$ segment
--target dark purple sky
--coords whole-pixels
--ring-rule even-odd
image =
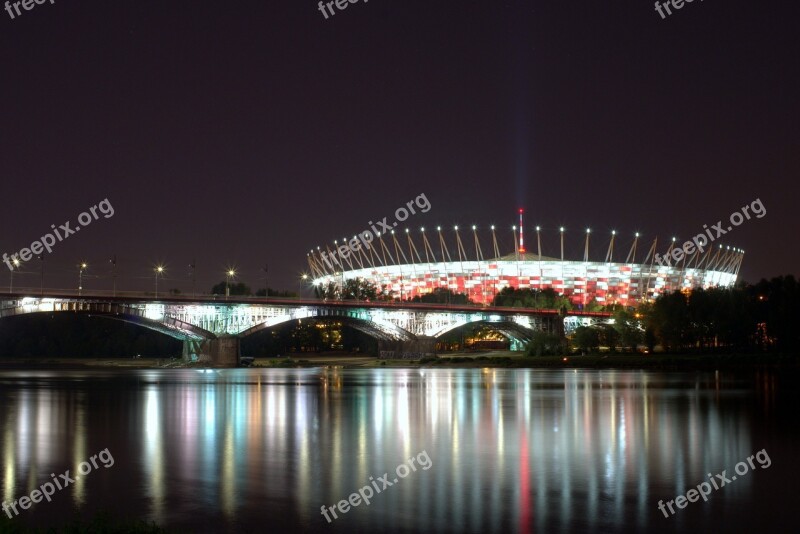
[[[357,2],[326,21],[312,0],[212,2],[208,1],[58,0],[39,5],[13,19],[0,10],[0,180],[4,205],[0,218],[0,252],[13,253],[106,198],[116,211],[56,245],[47,262],[45,286],[71,288],[77,284],[77,261],[87,259],[92,276],[108,276],[108,259],[116,252],[123,289],[151,289],[153,264],[164,261],[169,272],[163,286],[188,288],[187,265],[196,256],[200,288],[221,280],[226,265],[236,265],[244,282],[263,287],[262,266],[268,261],[271,286],[295,290],[308,249],[357,232],[424,192],[433,209],[409,220],[410,226],[514,224],[515,208],[526,207],[528,232],[538,223],[552,232],[543,252],[557,255],[557,227],[564,224],[573,237],[569,252],[582,250],[579,236],[588,225],[596,232],[591,254],[602,259],[610,230],[684,240],[760,197],[768,214],[738,226],[722,242],[746,249],[742,276],[749,280],[795,272],[800,259],[797,243],[800,160],[797,1],[696,0],[662,21],[650,1],[458,1],[376,0]],[[15,285],[38,286],[38,274],[15,275]],[[111,287],[108,279],[96,278],[84,287]],[[1,265],[0,284],[8,284],[8,270]]]

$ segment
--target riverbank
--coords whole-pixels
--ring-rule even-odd
[[[317,354],[305,354],[287,358],[255,358],[253,368],[310,368],[314,367],[371,368],[557,368],[696,370],[710,370],[722,368],[785,367],[797,368],[800,361],[796,356],[769,354],[647,354],[615,353],[569,356],[526,356],[519,352],[503,351],[488,351],[477,353],[447,353],[423,360],[383,360],[370,356],[337,352]],[[0,359],[0,369],[16,370],[81,369],[159,369],[182,368],[210,368],[215,366],[199,362],[185,362],[180,359],[139,358],[135,359],[107,358],[29,358],[25,359]]]

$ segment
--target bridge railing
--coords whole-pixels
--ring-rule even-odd
[[[442,304],[401,301],[365,300],[337,300],[300,297],[280,297],[228,296],[218,294],[198,293],[192,295],[160,293],[156,296],[155,292],[98,290],[84,291],[44,288],[19,287],[10,292],[0,290],[0,299],[41,298],[53,298],[91,300],[111,300],[132,302],[145,300],[155,302],[172,303],[227,304],[251,304],[307,306],[342,306],[346,307],[365,306],[376,308],[429,310],[434,311],[438,310],[456,312],[494,311],[500,313],[516,313],[546,315],[559,315],[560,311],[552,309],[504,307],[487,306],[480,304]],[[604,312],[567,311],[567,315],[575,315],[593,317],[610,317],[612,313]]]

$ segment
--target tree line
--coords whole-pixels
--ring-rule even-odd
[[[772,351],[789,353],[800,349],[800,330],[797,325],[800,318],[800,286],[793,276],[787,275],[761,281],[754,285],[741,283],[732,288],[697,289],[687,293],[675,292],[662,296],[654,302],[651,309],[645,310],[645,341],[649,346],[657,342],[667,350],[679,352],[692,351],[704,352],[721,348],[742,351]]]
[[[249,286],[242,282],[232,283],[222,281],[211,288],[211,295],[225,295],[227,290],[230,296],[255,296],[282,297],[293,298],[298,296],[297,293],[284,290],[276,290],[269,288],[257,290],[254,295]]]
[[[529,354],[564,354],[573,349],[585,352],[596,352],[603,346],[612,351],[646,349],[651,354],[657,346],[666,352],[677,353],[740,352],[772,352],[796,354],[800,347],[800,285],[791,274],[752,284],[743,282],[729,288],[694,289],[663,294],[651,302],[644,302],[635,308],[620,309],[614,312],[614,324],[602,324],[589,327],[578,327],[569,339],[542,333],[536,334],[528,347]]]

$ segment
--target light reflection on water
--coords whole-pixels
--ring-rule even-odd
[[[797,461],[782,452],[796,446],[796,433],[779,439],[755,425],[754,418],[771,413],[776,389],[773,376],[625,371],[462,369],[346,370],[333,368],[257,370],[159,370],[112,372],[0,372],[0,432],[3,455],[2,498],[11,502],[48,481],[50,473],[74,472],[91,455],[107,447],[116,459],[113,468],[99,468],[52,498],[23,512],[18,520],[41,525],[67,520],[75,508],[89,513],[102,509],[190,531],[255,531],[266,525],[277,531],[516,532],[658,530],[716,527],[721,517],[740,526],[759,499],[757,489],[777,475],[760,469],[667,520],[656,508],[659,499],[669,500],[756,452],[766,447],[775,465],[783,462],[783,478],[797,472]],[[419,470],[328,525],[319,507],[334,505],[359,489],[424,450],[433,462],[430,470]]]

